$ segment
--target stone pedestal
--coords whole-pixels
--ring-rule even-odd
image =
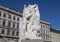
[[[21,42],[43,42],[43,40],[35,39],[31,39],[33,40],[21,40]]]

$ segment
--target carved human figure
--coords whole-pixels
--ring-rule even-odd
[[[36,5],[29,5],[27,8],[25,5],[23,12],[23,23],[24,21],[23,26],[25,36],[24,34],[25,39],[26,38],[33,39],[42,39],[36,36],[37,32],[40,28],[40,16],[38,8],[39,7],[35,4]]]

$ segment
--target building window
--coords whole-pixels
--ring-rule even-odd
[[[11,25],[11,21],[8,21],[8,27],[12,26]]]
[[[5,14],[4,12],[3,17],[6,17],[6,13]]]
[[[7,18],[11,19],[11,15],[7,15],[10,17]]]
[[[8,28],[7,33],[8,36],[10,32],[10,31]]]
[[[42,29],[42,24],[41,27]]]
[[[1,15],[1,10],[0,12],[0,17]]]
[[[50,26],[49,25],[47,29],[50,30]]]
[[[15,28],[15,22],[13,22],[13,28]]]
[[[50,33],[48,32],[50,31],[46,30],[46,34]]]
[[[17,21],[19,21],[19,17],[18,16]]]
[[[5,29],[2,29],[2,33],[3,35],[5,31],[3,30]]]
[[[17,23],[17,30],[19,27],[19,23]]]
[[[14,33],[16,32],[12,31],[12,35],[14,35]]]
[[[13,16],[13,20],[15,20],[15,16]]]
[[[16,36],[18,36],[19,32],[16,32]]]
[[[46,28],[47,30],[47,25]]]
[[[44,24],[43,27],[44,28],[45,28]]]
[[[5,22],[7,21],[3,20],[3,26],[5,26]]]

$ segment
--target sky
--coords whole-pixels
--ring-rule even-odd
[[[0,0],[0,5],[6,6],[10,8],[14,9],[20,12],[23,12],[24,6],[25,5],[33,4],[37,4],[39,7],[40,14],[41,16],[41,20],[42,20],[46,21],[50,23],[52,28],[59,30],[60,30],[60,0]]]

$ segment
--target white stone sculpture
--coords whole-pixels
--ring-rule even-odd
[[[37,36],[38,33],[37,32],[40,28],[40,15],[38,7],[39,6],[35,4],[34,5],[30,5],[26,6],[28,7],[24,6],[23,15],[23,35],[25,36],[21,36],[25,39],[25,38],[32,39],[40,39],[42,38]]]

